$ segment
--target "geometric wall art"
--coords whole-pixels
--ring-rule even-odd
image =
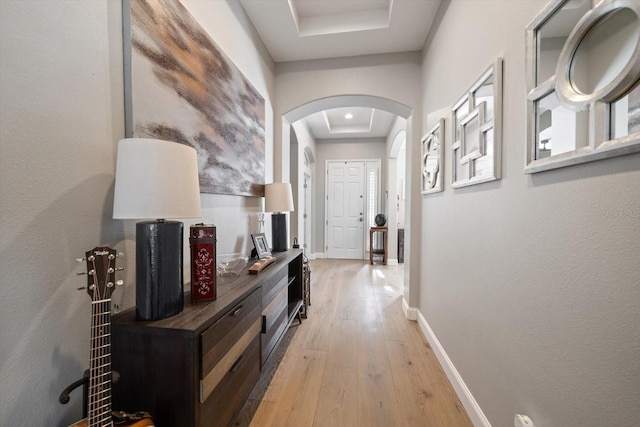
[[[640,1],[617,0],[576,2],[564,0],[552,0],[526,27],[527,119],[526,126],[527,146],[525,160],[525,173],[534,173],[632,153],[640,152]]]
[[[158,1],[142,0],[126,0],[123,4],[123,23],[125,82],[125,132],[127,137],[146,137],[173,141],[193,147],[198,153],[200,192],[254,196],[264,196],[265,168],[265,100],[216,44],[184,6],[177,0]]]
[[[439,119],[437,123],[422,139],[421,155],[422,191],[423,195],[444,191],[444,135],[445,119]]]
[[[465,94],[451,107],[451,115],[452,129],[451,134],[452,144],[451,148],[452,160],[452,187],[457,188],[500,179],[501,175],[502,117],[502,58],[498,58],[476,81]]]

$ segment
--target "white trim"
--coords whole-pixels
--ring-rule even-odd
[[[437,357],[465,409],[475,427],[491,427],[491,425],[473,396],[437,338],[424,317],[420,311],[417,311],[419,326]],[[404,307],[404,299],[403,301],[403,309]]]
[[[311,254],[309,255],[309,259],[324,259],[326,258],[325,253],[314,253],[316,254]]]
[[[406,300],[406,299],[403,298],[402,303],[402,308],[406,318],[409,320],[415,321],[417,320],[417,316],[418,310],[415,308],[410,308]]]
[[[388,259],[387,261],[387,265],[399,265],[398,260],[396,259]]]

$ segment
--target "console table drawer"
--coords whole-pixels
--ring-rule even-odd
[[[259,288],[229,310],[224,316],[207,329],[201,335],[202,377],[204,378],[207,374],[241,338],[244,334],[260,316],[261,310],[261,293]]]
[[[260,373],[260,348],[259,337],[256,336],[243,353],[235,362],[232,367],[221,380],[202,405],[201,425],[216,426],[224,426],[228,425],[244,402],[258,378]]]
[[[229,371],[233,369],[241,356],[254,340],[261,333],[261,292],[259,288],[230,310],[219,320],[201,334],[201,361],[202,365],[201,374],[200,401],[204,402],[218,385]]]

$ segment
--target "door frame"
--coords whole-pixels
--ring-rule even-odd
[[[325,171],[324,175],[325,179],[324,194],[324,218],[323,222],[324,236],[324,246],[325,258],[328,258],[329,229],[328,231],[329,204],[328,193],[329,167],[329,163],[364,162],[363,175],[363,216],[365,220],[363,224],[362,235],[361,237],[363,250],[362,255],[362,259],[368,259],[368,233],[365,231],[368,230],[367,220],[369,217],[369,199],[367,175],[368,166],[372,164],[377,165],[378,171],[378,204],[380,212],[385,210],[384,201],[382,198],[382,173],[383,175],[382,167],[383,163],[381,158],[371,158],[367,159],[357,158],[355,159],[331,159],[325,160]]]
[[[311,174],[305,170],[303,173],[303,230],[304,236],[303,247],[303,251],[308,258],[312,255],[312,222],[313,200],[313,195],[312,191],[313,185]]]

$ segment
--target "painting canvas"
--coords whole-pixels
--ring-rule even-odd
[[[173,141],[191,146],[198,152],[200,192],[254,196],[264,196],[265,166],[265,100],[220,49],[184,6],[177,0],[127,0],[123,6],[123,17],[125,48],[125,105],[127,137],[146,137]]]

